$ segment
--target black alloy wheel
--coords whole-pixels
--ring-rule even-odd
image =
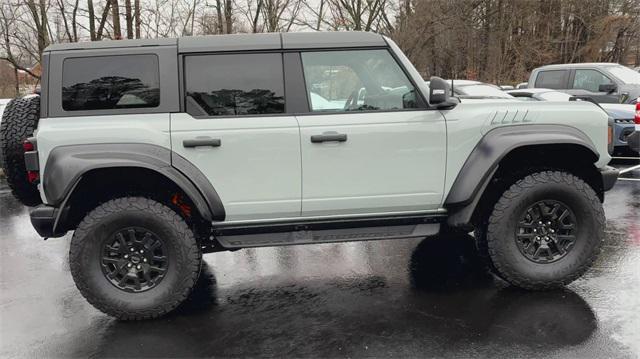
[[[130,227],[118,231],[104,242],[101,259],[102,271],[106,278],[117,288],[130,292],[142,292],[155,287],[165,277],[169,264],[166,246],[162,240],[152,232],[143,228]]]
[[[528,207],[524,212],[520,219],[516,228],[516,243],[521,253],[528,259],[536,263],[544,264],[554,262],[566,256],[575,244],[577,228],[577,222],[574,214],[568,206],[560,201],[552,200],[542,200]]]

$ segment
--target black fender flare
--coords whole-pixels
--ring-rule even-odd
[[[60,146],[53,149],[49,154],[42,181],[43,189],[49,205],[56,207],[63,206],[85,173],[96,169],[109,168],[135,167],[148,169],[163,175],[177,185],[185,194],[191,198],[200,214],[206,221],[223,220],[226,214],[220,198],[214,188],[204,175],[191,163],[168,149],[157,145],[129,143],[109,144],[95,144]]]
[[[599,159],[599,154],[595,146],[588,136],[581,131],[571,126],[550,124],[537,124],[539,125],[516,126],[505,126],[496,128],[486,133],[481,139],[468,157],[458,174],[444,202],[444,207],[448,209],[450,214],[447,221],[449,226],[455,227],[468,226],[474,211],[486,187],[497,170],[501,160],[512,151],[518,148],[534,145],[548,145],[569,144],[581,146],[589,150],[593,155],[593,163]]]

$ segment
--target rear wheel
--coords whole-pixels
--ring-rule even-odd
[[[29,96],[22,98],[18,98],[11,101],[5,108],[0,126],[0,146],[2,146],[3,165],[9,187],[11,188],[12,193],[19,201],[28,206],[34,206],[41,203],[41,199],[37,187],[28,181],[25,164],[23,144],[24,140],[33,135],[39,121],[40,105],[40,96]]]
[[[71,271],[75,282],[82,295],[96,308],[119,319],[136,320],[159,317],[171,311],[187,298],[198,278],[201,265],[201,253],[192,232],[182,218],[172,210],[162,204],[146,198],[136,197],[126,197],[104,203],[89,213],[80,224],[72,239],[69,258]]]
[[[485,227],[478,231],[479,246],[488,256],[493,270],[502,278],[516,286],[528,289],[549,289],[566,285],[580,276],[590,267],[600,250],[604,235],[605,218],[603,208],[594,190],[582,180],[568,173],[557,171],[544,171],[529,175],[518,181],[505,191],[495,206]]]

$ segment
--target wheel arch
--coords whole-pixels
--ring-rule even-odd
[[[588,136],[576,128],[563,125],[530,125],[526,126],[505,126],[489,131],[479,142],[469,156],[459,172],[443,204],[449,211],[448,225],[454,227],[471,227],[479,212],[495,197],[493,192],[498,192],[504,188],[506,179],[526,175],[534,169],[550,169],[565,170],[581,177],[593,188],[603,201],[603,183],[594,164],[599,158],[599,154],[595,146]]]
[[[172,156],[177,156],[164,147],[144,144],[95,144],[57,147],[51,151],[45,169],[43,180],[44,193],[50,205],[60,208],[53,229],[57,233],[72,227],[78,216],[74,211],[85,206],[79,206],[80,201],[90,203],[102,200],[122,194],[140,193],[152,195],[157,191],[172,190],[185,196],[190,205],[195,207],[197,215],[205,222],[224,219],[225,213],[220,199],[213,187],[202,173],[190,163],[181,157],[177,162],[177,166],[172,165]]]

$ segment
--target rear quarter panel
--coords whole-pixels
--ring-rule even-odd
[[[43,178],[47,170],[46,165],[51,151],[56,147],[74,145],[108,143],[139,143],[157,145],[171,150],[169,128],[170,117],[168,113],[157,113],[153,114],[136,114],[118,115],[62,117],[41,119],[35,134],[37,141],[40,170],[40,178]],[[48,203],[41,183],[39,189],[44,203]]]

